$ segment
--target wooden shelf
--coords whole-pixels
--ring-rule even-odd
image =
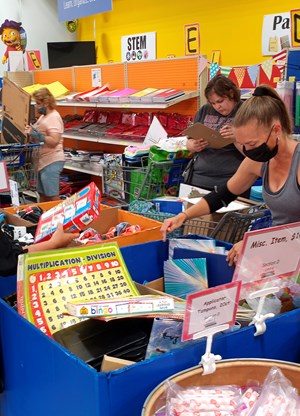
[[[164,103],[107,103],[83,102],[85,101],[80,102],[61,100],[57,100],[57,106],[74,107],[84,107],[103,108],[107,108],[130,109],[165,109],[186,100],[200,96],[198,91],[188,91],[183,95],[179,97]]]

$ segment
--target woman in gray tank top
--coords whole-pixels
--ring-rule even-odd
[[[174,217],[165,221],[161,229],[163,239],[167,238],[166,234],[181,226],[186,220],[213,212],[230,202],[247,190],[261,175],[263,179],[263,197],[271,212],[274,226],[300,221],[300,143],[292,138],[293,129],[291,120],[284,102],[273,88],[267,85],[261,85],[255,89],[253,96],[246,101],[239,109],[233,121],[233,128],[236,142],[242,146],[245,158],[234,175],[228,180],[226,185],[218,187],[190,208]],[[227,259],[231,266],[236,260],[241,248],[241,242],[235,244],[229,253]]]

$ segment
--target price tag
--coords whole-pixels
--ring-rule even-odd
[[[189,295],[186,300],[186,312],[183,326],[182,341],[192,340],[194,335],[211,327],[226,324],[233,325],[235,322],[240,292],[241,282],[230,282],[232,283],[222,285]]]
[[[300,258],[299,254],[300,248],[300,222],[282,226],[270,227],[270,228],[246,232],[243,241],[243,246],[234,272],[233,281],[241,281],[243,285],[260,280],[272,280],[278,277],[292,275],[299,271]]]

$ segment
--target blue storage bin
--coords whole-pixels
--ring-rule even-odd
[[[0,300],[0,335],[3,372],[6,390],[0,395],[0,416],[22,416],[26,415],[61,416],[69,415],[76,416],[88,415],[99,416],[139,416],[147,396],[158,384],[173,374],[197,365],[205,352],[206,342],[202,341],[142,362],[111,372],[97,372],[28,322],[2,300]],[[214,354],[220,354],[224,359],[235,358],[266,358],[300,362],[300,346],[298,341],[300,336],[300,310],[296,310],[268,320],[266,334],[254,338],[255,327],[246,327],[236,332],[214,336],[212,350]],[[154,241],[148,243],[120,248],[128,268],[134,280],[141,283],[145,280],[153,280],[163,276],[163,261],[168,258],[168,242]]]
[[[250,199],[255,201],[258,202],[265,202],[263,201],[262,192],[262,186],[252,186],[251,188],[250,195]]]

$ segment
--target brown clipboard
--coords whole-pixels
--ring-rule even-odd
[[[208,127],[198,122],[189,127],[183,131],[183,134],[189,137],[194,139],[198,139],[201,138],[205,140],[209,143],[209,147],[215,148],[217,149],[222,148],[234,142],[236,140],[232,139],[225,139],[219,132]]]

